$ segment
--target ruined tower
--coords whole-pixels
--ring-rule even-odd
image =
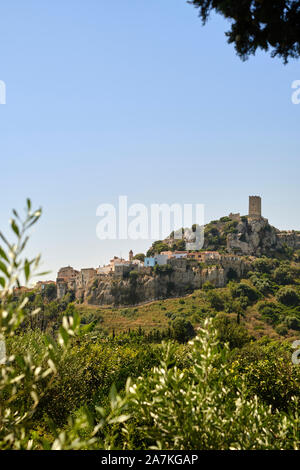
[[[253,217],[260,218],[261,216],[261,197],[259,196],[249,196],[249,217]]]
[[[129,255],[129,261],[132,261],[133,259],[133,252],[134,251],[130,250]]]

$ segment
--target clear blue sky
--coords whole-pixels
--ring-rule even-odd
[[[287,65],[260,52],[244,64],[236,55],[233,47],[226,43],[224,32],[228,26],[221,17],[213,17],[204,29],[194,8],[183,0],[43,0],[11,0],[2,3],[0,21],[0,78],[7,84],[7,105],[0,105],[1,202],[0,211],[0,228],[6,227],[11,207],[22,208],[26,197],[31,197],[35,205],[42,204],[44,212],[42,220],[33,232],[30,253],[43,252],[44,268],[53,270],[52,279],[60,266],[71,264],[76,268],[103,265],[113,254],[127,255],[128,250],[144,251],[152,241],[101,241],[96,238],[96,208],[101,202],[116,203],[119,195],[128,195],[129,203],[205,203],[206,221],[234,212],[247,213],[248,195],[260,194],[263,198],[263,215],[278,228],[300,229],[299,202],[299,137],[300,107],[291,103],[291,82],[300,78],[300,62],[293,61]]]

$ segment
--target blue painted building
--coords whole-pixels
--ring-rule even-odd
[[[155,262],[155,258],[153,257],[145,257],[144,262],[144,266],[147,267],[154,267],[157,263]]]
[[[145,257],[144,262],[144,266],[147,267],[153,267],[156,265],[163,265],[167,264],[168,256],[166,255],[156,255],[153,257]]]

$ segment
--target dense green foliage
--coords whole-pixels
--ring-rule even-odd
[[[136,254],[133,258],[134,260],[138,260],[142,262],[144,262],[145,256],[143,253],[140,253]]]
[[[199,334],[190,345],[191,368],[182,371],[174,365],[174,346],[170,344],[166,345],[160,367],[154,368],[146,379],[140,378],[135,385],[131,386],[133,417],[136,417],[135,425],[139,432],[137,438],[159,448],[169,449],[295,449],[299,444],[299,417],[297,412],[286,414],[281,411],[273,410],[256,396],[249,393],[243,376],[233,375],[227,366],[228,349],[219,349],[216,335],[207,321]],[[292,405],[297,407],[297,399],[291,398]],[[234,381],[234,386],[228,385]]]
[[[255,54],[257,49],[261,49],[265,51],[271,50],[272,57],[278,56],[283,58],[286,63],[289,58],[298,58],[300,54],[300,2],[297,0],[275,0],[271,1],[257,0],[250,0],[235,2],[231,0],[190,0],[189,2],[197,8],[204,24],[213,10],[230,20],[231,28],[226,34],[229,43],[233,43],[238,54],[242,59],[246,59],[251,54]]]

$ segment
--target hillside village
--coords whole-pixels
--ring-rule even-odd
[[[139,299],[150,300],[167,297],[202,287],[204,283],[209,282],[216,287],[224,287],[229,280],[241,278],[251,267],[251,262],[255,257],[265,255],[270,256],[282,253],[286,250],[300,249],[300,233],[295,231],[283,232],[269,225],[268,220],[261,216],[261,198],[257,196],[249,196],[249,211],[248,216],[230,213],[228,217],[224,217],[217,221],[213,221],[205,227],[205,241],[203,249],[198,251],[182,250],[177,250],[172,234],[166,239],[161,242],[155,242],[142,261],[141,257],[136,258],[131,249],[127,260],[116,256],[106,265],[95,268],[91,267],[77,270],[70,266],[59,268],[56,281],[57,298],[61,300],[68,291],[73,291],[79,300],[97,304],[114,303],[116,295],[111,295],[112,290],[116,291],[116,286],[132,288],[132,283],[127,282],[135,275],[139,278],[137,288],[140,292]],[[190,231],[183,231],[183,244],[190,235]],[[155,273],[164,273],[159,282],[153,278]],[[41,289],[48,283],[55,283],[52,281],[38,282]]]
[[[91,268],[81,269],[79,272],[70,266],[61,268],[58,273],[56,282],[57,290],[57,297],[61,298],[70,290],[80,292],[88,288],[89,284],[94,281],[125,280],[130,273],[137,273],[142,278],[152,277],[153,270],[156,266],[163,267],[169,267],[169,273],[177,273],[177,282],[186,283],[186,273],[190,267],[193,275],[201,262],[207,268],[202,270],[203,276],[197,280],[200,281],[193,288],[201,287],[203,283],[209,281],[217,287],[223,287],[226,283],[226,275],[230,269],[236,271],[238,278],[245,270],[245,261],[239,256],[206,251],[193,253],[185,251],[169,252],[162,252],[151,257],[145,257],[144,263],[138,260],[129,259],[125,260],[121,258],[114,257],[107,266],[97,269]],[[192,282],[192,278],[188,277],[188,281]]]

